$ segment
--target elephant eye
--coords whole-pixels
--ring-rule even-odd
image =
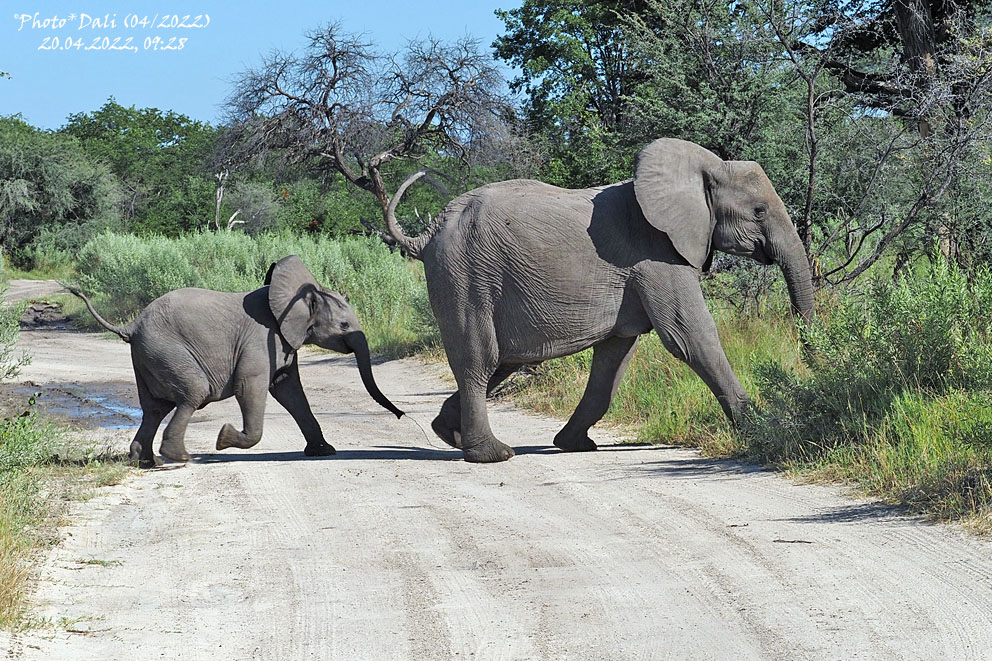
[[[754,210],[754,214],[757,219],[763,219],[765,216],[768,208],[764,205],[757,205]]]

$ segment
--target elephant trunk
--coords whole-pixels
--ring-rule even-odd
[[[791,302],[793,313],[801,318],[807,323],[812,322],[814,307],[813,287],[811,273],[803,245],[795,231],[793,230],[784,250],[780,251],[775,260],[783,272]]]
[[[363,384],[370,396],[380,405],[400,418],[405,413],[392,404],[379,389],[374,380],[372,372],[370,353],[366,337],[362,331],[356,331],[344,336],[345,345],[354,353]]]

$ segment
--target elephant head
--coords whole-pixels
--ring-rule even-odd
[[[293,350],[297,350],[304,344],[312,344],[341,353],[354,353],[363,384],[374,400],[399,418],[403,415],[379,390],[373,378],[368,343],[356,315],[341,293],[328,290],[320,286],[298,256],[292,254],[271,265],[264,282],[269,288],[268,295],[269,307],[277,322],[280,335]]]
[[[692,266],[702,269],[714,249],[736,255],[748,256],[763,264],[777,263],[783,271],[794,312],[809,321],[813,311],[813,291],[810,271],[803,245],[781,199],[760,166],[751,161],[724,161],[711,152],[693,143],[674,139],[659,139],[649,144],[638,154],[634,180],[635,196],[647,221],[668,236],[677,252]]]

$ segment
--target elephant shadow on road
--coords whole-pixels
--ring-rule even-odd
[[[410,446],[373,446],[368,448],[348,449],[338,449],[336,454],[325,457],[305,457],[300,451],[279,451],[230,454],[208,453],[195,453],[191,455],[191,463],[209,464],[235,462],[274,462],[307,461],[376,460],[407,460],[446,461],[461,460],[463,456],[461,450],[442,448],[429,448]],[[554,446],[536,445],[514,446],[517,455],[557,455],[566,454]],[[617,444],[600,446],[601,451],[643,450],[663,447],[646,444]]]
[[[269,462],[314,461],[371,460],[433,460],[437,461],[461,459],[461,451],[453,449],[449,450],[413,447],[391,446],[374,446],[369,448],[353,449],[338,449],[336,454],[324,457],[305,457],[301,451],[280,451],[230,454],[206,453],[197,453],[192,455],[191,462],[206,464],[238,462]]]

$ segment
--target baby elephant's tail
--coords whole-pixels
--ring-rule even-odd
[[[69,292],[83,300],[87,308],[96,321],[107,330],[116,334],[126,342],[130,342],[130,334],[127,329],[111,324],[107,321],[95,310],[90,301],[78,288],[63,283],[63,285]]]

